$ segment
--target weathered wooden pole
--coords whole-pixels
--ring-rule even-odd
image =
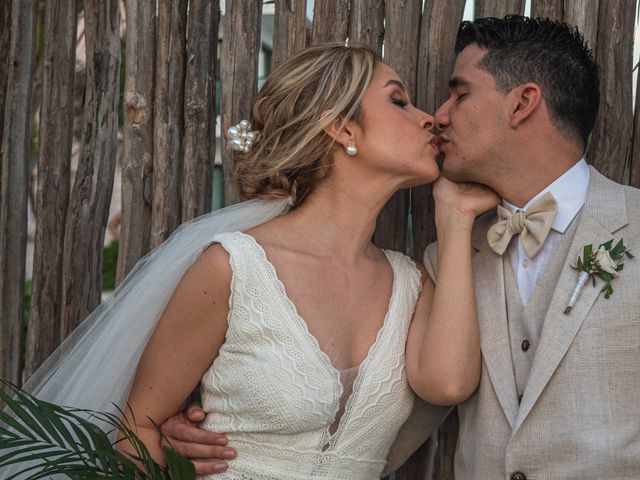
[[[149,250],[149,241],[152,194],[153,146],[153,92],[155,68],[156,0],[126,0],[126,70],[124,98],[124,153],[122,177],[122,217],[117,272],[118,284],[135,264]]]
[[[404,83],[411,100],[415,103],[420,29],[422,0],[399,0],[394,2],[386,2],[385,13],[385,38],[384,61],[397,72]],[[408,249],[406,240],[408,228],[407,224],[409,209],[409,190],[403,190],[396,193],[385,206],[378,218],[374,239],[375,243],[379,246],[404,252]]]
[[[564,17],[564,8],[565,0],[531,0],[531,17],[535,18],[539,17],[548,18],[555,20],[563,21]]]
[[[250,119],[251,108],[257,93],[258,62],[260,45],[262,6],[261,2],[249,1],[227,3],[224,28],[224,34],[221,69],[222,96],[221,109],[223,138],[228,128],[243,119]],[[223,141],[222,158],[224,172],[225,194],[225,205],[231,205],[241,200],[240,193],[235,181],[233,156],[226,150],[226,136]]]
[[[577,26],[587,43],[595,54],[597,47],[599,7],[600,0],[565,0],[564,5],[564,14],[563,21],[568,24]]]
[[[182,221],[187,221],[210,211],[212,207],[213,174],[216,146],[216,137],[215,133],[216,119],[215,104],[218,34],[220,15],[220,7],[219,0],[191,0],[187,21],[186,65],[184,105],[184,143],[182,164],[183,170]]]
[[[5,103],[7,88],[9,65],[10,37],[11,27],[11,0],[0,0],[0,142],[2,141],[2,136],[4,119]],[[0,151],[2,148],[0,143]]]
[[[351,41],[368,44],[381,56],[384,37],[385,0],[352,0],[351,8],[349,34]]]
[[[599,171],[614,181],[622,182],[626,164],[630,154],[633,123],[632,97],[632,65],[635,6],[635,0],[621,0],[616,2],[601,2],[599,6],[598,23],[598,35],[596,53],[596,61],[600,68],[600,104],[598,117],[592,139],[592,145],[588,159]]]
[[[417,107],[433,115],[441,104],[445,101],[449,94],[448,84],[455,61],[455,41],[459,25],[462,19],[465,4],[465,0],[452,0],[447,2],[441,1],[429,2],[425,4],[421,29],[417,81]],[[413,224],[413,241],[414,249],[411,253],[415,259],[420,260],[427,245],[436,239],[433,198],[431,194],[432,188],[430,184],[411,189],[411,208]]]
[[[274,32],[273,37],[273,49],[272,64],[274,68],[288,58],[304,49],[306,44],[306,0],[275,0]]]
[[[99,2],[84,0],[84,10],[87,68],[80,156],[66,219],[62,275],[63,281],[62,297],[63,301],[62,334],[65,338],[100,303],[102,287],[103,244],[112,193],[117,154],[117,140],[120,62],[120,17],[119,0],[106,0]]]
[[[27,242],[27,186],[29,151],[31,136],[31,105],[33,64],[35,45],[36,0],[14,0],[12,4],[10,36],[9,63],[0,158],[1,162],[0,193],[0,377],[17,384],[21,384],[21,344],[22,336],[26,246]]]
[[[172,233],[181,221],[179,185],[181,169],[180,165],[184,124],[184,87],[186,40],[187,0],[159,0],[158,5],[158,29],[156,37],[156,50],[154,100],[154,150],[153,173],[153,193],[150,244],[151,249],[157,247]]]
[[[343,42],[349,35],[349,14],[350,0],[315,0],[314,7],[311,44],[315,45],[330,42]]]
[[[73,134],[73,113],[77,19],[75,0],[60,0],[47,3],[45,13],[43,94],[40,115],[36,205],[35,209],[36,227],[34,246],[33,277],[25,367],[25,376],[29,377],[59,344],[61,337],[60,325],[62,314],[62,270],[65,220],[69,203],[71,151]]]
[[[490,17],[496,17],[501,18],[507,15],[511,14],[524,15],[525,0],[475,0],[475,18]]]

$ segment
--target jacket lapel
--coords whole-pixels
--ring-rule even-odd
[[[515,425],[518,408],[517,394],[510,347],[507,317],[503,265],[503,259],[489,248],[486,238],[487,229],[495,219],[495,215],[486,215],[479,222],[474,230],[473,246],[477,252],[473,260],[477,307],[482,353],[492,385],[511,428]]]
[[[545,318],[539,344],[515,423],[514,434],[522,424],[533,407],[561,361],[564,357],[591,308],[600,295],[603,282],[598,280],[595,287],[589,282],[585,286],[575,306],[569,316],[563,313],[577,281],[578,272],[571,267],[582,254],[583,247],[591,243],[595,248],[612,238],[615,231],[627,224],[626,204],[623,187],[606,179],[591,167],[590,188],[588,198],[580,216],[573,240]]]

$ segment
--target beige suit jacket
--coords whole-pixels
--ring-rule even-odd
[[[487,246],[486,231],[496,218],[494,212],[481,217],[474,228],[473,245],[475,253],[473,261],[483,361],[481,382],[478,391],[459,407],[460,429],[455,459],[456,480],[533,479],[640,479],[640,190],[615,184],[592,169],[588,199],[581,212],[569,255],[565,261],[547,312],[531,372],[521,402],[518,402],[508,332],[502,259]],[[578,272],[571,268],[587,243],[596,247],[612,238],[621,239],[639,258],[625,260],[624,269],[612,283],[614,294],[605,300],[600,279],[595,287],[588,283],[570,315],[562,314],[576,283]],[[392,452],[391,463],[397,463],[418,446],[410,443],[422,437],[416,432],[399,439]],[[425,266],[435,280],[436,244],[425,251]]]

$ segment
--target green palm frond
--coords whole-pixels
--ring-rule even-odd
[[[163,467],[154,461],[146,447],[131,429],[129,424],[116,415],[82,409],[68,408],[39,400],[5,381],[1,381],[10,393],[0,390],[0,402],[7,406],[0,414],[0,473],[10,465],[17,469],[6,479],[25,478],[32,480],[48,478],[53,475],[62,475],[72,480],[107,479],[118,480],[195,480],[194,465],[171,448],[163,447],[168,467]],[[117,442],[110,441],[109,434],[119,431],[121,438],[131,443],[136,453],[131,456],[115,449]]]

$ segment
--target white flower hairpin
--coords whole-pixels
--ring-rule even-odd
[[[232,150],[238,151],[244,153],[248,153],[256,140],[257,140],[259,133],[258,131],[252,131],[250,122],[247,120],[241,120],[238,124],[231,127],[227,130],[228,143],[228,147]]]

